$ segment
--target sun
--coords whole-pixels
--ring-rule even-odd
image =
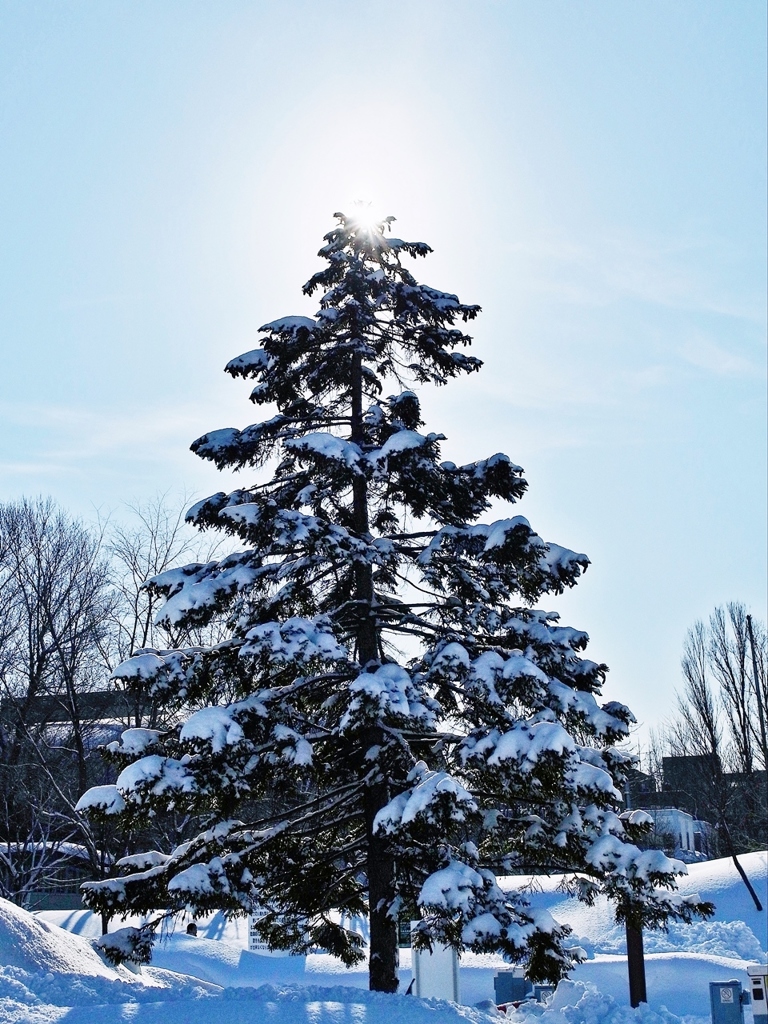
[[[357,199],[352,202],[352,215],[361,228],[368,232],[381,232],[387,219],[383,213],[380,206],[372,200]]]

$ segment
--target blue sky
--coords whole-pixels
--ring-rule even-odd
[[[252,422],[247,385],[220,372],[227,359],[254,346],[258,325],[282,315],[314,312],[299,287],[319,265],[315,254],[336,210],[358,197],[372,198],[397,217],[397,234],[430,243],[436,252],[416,269],[420,279],[484,306],[474,334],[485,372],[428,397],[428,426],[446,433],[445,457],[466,461],[502,450],[525,467],[531,490],[518,509],[544,537],[588,553],[594,563],[576,591],[549,604],[592,636],[591,655],[611,665],[607,695],[630,704],[644,724],[655,724],[672,710],[684,630],[718,603],[738,598],[766,617],[766,97],[766,6],[758,0],[543,1],[235,2],[0,2],[0,339],[0,500],[46,493],[85,518],[162,491],[208,493],[231,483],[188,453],[189,442],[209,429]]]

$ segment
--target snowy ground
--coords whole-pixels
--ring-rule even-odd
[[[89,943],[101,930],[88,912],[48,912],[33,916],[0,900],[0,1024],[224,1024],[394,1024],[483,1024],[500,1019],[491,1006],[494,974],[505,966],[499,957],[466,955],[461,968],[461,1005],[368,993],[365,971],[348,971],[330,956],[318,954],[302,958],[259,956],[247,950],[244,922],[227,922],[217,914],[203,924],[197,939],[176,933],[157,945],[153,965],[138,975],[106,965]],[[559,893],[555,879],[509,880],[509,884],[531,883],[534,901],[571,925],[592,958],[561,985],[540,1024],[674,1024],[704,1024],[709,1018],[708,982],[736,978],[746,984],[746,963],[765,960],[768,941],[766,914],[757,912],[731,861],[723,860],[692,866],[683,889],[716,901],[717,911],[714,921],[645,936],[649,1004],[636,1011],[629,1010],[622,931],[614,926],[606,904],[587,908]],[[742,861],[764,905],[768,906],[768,854],[745,855]],[[538,1024],[545,1007],[528,1008],[511,1016],[517,1024]],[[401,991],[410,982],[410,950],[401,950]]]

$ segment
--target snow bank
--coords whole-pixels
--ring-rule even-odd
[[[688,874],[679,879],[679,890],[682,896],[698,895],[715,903],[715,914],[713,920],[686,925],[671,925],[668,932],[649,931],[644,934],[645,953],[689,952],[709,954],[713,956],[752,961],[765,959],[768,940],[765,911],[758,912],[730,857],[688,865]],[[615,925],[612,905],[604,898],[598,899],[593,907],[588,907],[563,891],[562,878],[517,876],[498,879],[502,889],[527,889],[533,906],[548,910],[557,921],[569,923],[582,946],[591,954],[626,954],[624,929]],[[740,855],[739,860],[757,892],[764,909],[768,904],[768,852]]]
[[[681,1016],[692,1015],[706,1019],[708,1024],[710,1014],[709,983],[713,981],[739,980],[746,990],[748,983],[745,962],[739,959],[702,954],[677,952],[669,954],[651,954],[646,956],[646,977],[649,1006],[657,1010],[665,1009]],[[605,956],[601,955],[577,968],[572,977],[574,981],[593,985],[601,992],[610,996],[620,1006],[628,1006],[628,988],[627,961],[625,956]]]
[[[0,899],[0,963],[5,969],[14,968],[31,972],[53,972],[77,974],[81,976],[114,980],[117,972],[105,964],[90,944],[72,936],[23,910],[10,902]]]
[[[507,1019],[517,1024],[583,1024],[677,1024],[678,1018],[663,1008],[657,1011],[646,1005],[642,1005],[635,1010],[617,1005],[616,1001],[612,996],[598,990],[595,986],[572,981],[565,981],[560,983],[554,995],[546,1006],[528,1004],[507,1014]]]
[[[743,921],[720,921],[714,920],[688,924],[672,923],[667,931],[649,931],[644,934],[644,947],[646,954],[677,952],[685,950],[750,961],[760,961],[765,958],[766,952],[757,934]],[[626,938],[623,926],[607,930],[598,941],[596,952],[626,954]],[[764,920],[764,933],[768,928],[768,923]]]
[[[500,1021],[490,1010],[495,973],[509,965],[494,954],[467,954],[461,959],[460,980],[463,1006],[368,993],[365,966],[349,970],[327,953],[304,957],[266,957],[247,951],[247,923],[217,914],[198,922],[200,939],[177,933],[158,942],[151,967],[138,977],[104,964],[86,940],[100,935],[99,920],[87,911],[41,912],[36,919],[10,904],[0,904],[0,964],[0,1023],[8,1024],[94,1024],[94,1005],[99,1002],[98,1024],[132,1021],[136,1024],[308,1024],[455,1024]],[[648,1005],[634,1011],[629,1008],[626,958],[619,951],[624,939],[607,902],[588,908],[558,889],[558,879],[499,879],[503,887],[530,884],[532,905],[571,925],[593,958],[577,968],[570,983],[562,984],[545,1017],[542,1007],[530,1007],[509,1017],[518,1024],[709,1024],[709,981],[737,979],[746,984],[746,962],[762,958],[766,936],[766,913],[758,913],[730,859],[691,865],[680,887],[683,895],[697,893],[716,902],[715,920],[645,934]],[[762,900],[768,905],[768,854],[756,853],[739,858]],[[401,992],[411,980],[411,950],[400,950]],[[76,934],[67,936],[53,922]]]
[[[43,1005],[66,1007],[130,1002],[134,1003],[197,998],[213,988],[195,979],[148,968],[139,977],[124,967],[115,968],[105,963],[90,943],[41,920],[0,898],[0,1022],[25,1019],[14,1006],[39,1007]]]
[[[98,1024],[190,1024],[395,1024],[498,1024],[502,1017],[479,1009],[443,1002],[354,990],[343,986],[331,988],[265,985],[259,989],[230,989],[219,996],[166,1004],[109,1006],[98,1008]],[[77,1007],[68,1010],[54,1007],[6,1007],[0,1002],[0,1021],[7,1024],[95,1024],[93,1008]]]
[[[0,899],[0,1023],[5,1024],[113,1024],[130,1021],[139,1024],[252,1024],[256,1021],[272,1024],[392,1024],[392,1020],[409,1024],[486,1024],[493,1019],[481,1010],[403,996],[388,996],[344,985],[323,986],[294,983],[305,980],[305,957],[262,957],[224,942],[178,935],[159,942],[154,964],[139,975],[106,964],[86,938],[68,932]],[[73,921],[86,930],[86,917],[81,912]],[[175,973],[161,968],[164,962],[188,973]]]
[[[302,984],[306,979],[306,957],[277,957],[263,956],[224,942],[178,934],[158,942],[153,950],[152,965],[193,977],[224,987],[255,987],[270,982]]]

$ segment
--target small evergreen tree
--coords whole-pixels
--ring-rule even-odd
[[[103,911],[248,911],[256,900],[266,911],[259,928],[273,947],[300,950],[320,944],[351,965],[363,957],[361,937],[342,923],[351,915],[368,915],[370,987],[397,989],[397,917],[417,919],[416,945],[446,942],[461,950],[502,951],[538,980],[563,977],[581,955],[567,944],[570,929],[531,909],[523,894],[500,889],[498,874],[580,870],[580,895],[590,900],[599,889],[661,923],[671,914],[691,918],[697,907],[675,899],[675,862],[632,845],[645,826],[618,811],[621,784],[630,759],[613,745],[626,736],[633,716],[621,703],[597,704],[606,667],[581,657],[588,637],[533,604],[574,584],[589,562],[585,556],[541,540],[522,516],[480,523],[494,498],[514,503],[527,488],[520,468],[502,454],[461,467],[440,458],[442,434],[423,432],[419,399],[409,384],[437,384],[482,366],[462,350],[471,342],[459,325],[474,319],[480,308],[416,282],[405,260],[428,255],[429,246],[390,237],[391,218],[368,225],[359,211],[338,217],[319,254],[328,264],[304,285],[305,295],[321,294],[318,316],[281,318],[261,328],[262,346],[229,362],[227,372],[256,381],[251,400],[273,413],[255,426],[206,433],[191,448],[221,468],[270,467],[256,483],[200,501],[187,515],[198,527],[228,531],[242,548],[219,561],[165,571],[148,585],[167,600],[160,616],[169,627],[199,625],[226,611],[231,637],[211,648],[140,652],[117,670],[119,679],[148,686],[179,718],[169,731],[128,730],[108,753],[121,771],[116,786],[92,790],[81,803],[93,817],[119,815],[129,824],[175,808],[203,818],[199,835],[171,851],[132,856],[120,863],[121,877],[89,885],[85,900]]]

